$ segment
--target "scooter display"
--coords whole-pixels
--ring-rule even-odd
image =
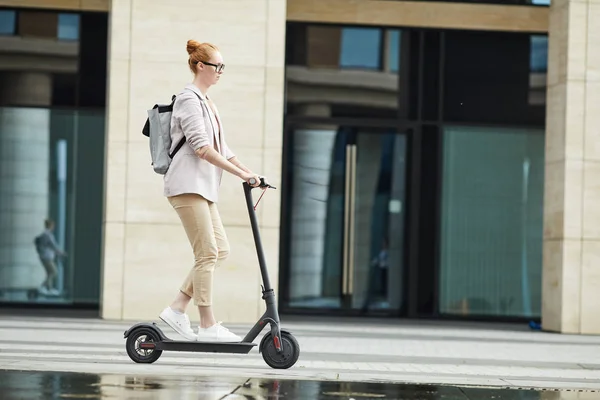
[[[243,186],[262,278],[262,298],[267,306],[264,313],[240,342],[231,343],[225,342],[210,342],[179,340],[172,340],[166,336],[156,323],[137,323],[124,332],[127,353],[132,360],[137,363],[153,363],[159,359],[163,351],[179,351],[213,353],[230,353],[247,354],[256,346],[255,339],[268,324],[271,328],[263,337],[258,346],[259,351],[267,365],[275,369],[286,369],[292,367],[299,358],[300,347],[298,342],[292,333],[280,327],[280,321],[274,291],[271,286],[260,236],[258,226],[252,194],[252,189],[259,188],[263,189],[263,196],[266,189],[276,189],[261,178],[259,186],[255,187],[256,181],[250,181],[251,185],[244,181]]]

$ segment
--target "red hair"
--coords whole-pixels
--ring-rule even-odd
[[[189,55],[188,65],[189,65],[191,71],[195,74],[196,72],[196,66],[198,62],[208,62],[215,51],[218,51],[218,49],[215,45],[208,43],[200,43],[194,40],[188,40],[186,48]]]

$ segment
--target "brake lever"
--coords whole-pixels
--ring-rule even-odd
[[[275,189],[277,189],[276,188],[268,183],[264,177],[261,177],[261,186],[266,188]]]

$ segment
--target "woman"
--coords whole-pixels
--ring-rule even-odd
[[[217,208],[218,192],[224,170],[248,182],[253,178],[260,182],[259,176],[253,173],[238,160],[227,145],[221,120],[214,104],[207,95],[208,89],[219,81],[224,69],[223,58],[215,45],[188,40],[187,47],[189,56],[188,65],[195,78],[176,98],[173,107],[171,126],[172,151],[185,135],[186,142],[174,157],[164,178],[164,194],[180,218],[194,253],[195,263],[171,305],[161,312],[160,318],[183,337],[190,340],[232,342],[238,342],[242,339],[215,321],[212,309],[213,274],[216,267],[228,256],[229,246]],[[198,308],[200,316],[200,325],[196,335],[184,310],[192,298]]]

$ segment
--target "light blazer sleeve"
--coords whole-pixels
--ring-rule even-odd
[[[174,105],[174,115],[176,119],[180,124],[187,141],[193,149],[195,151],[210,144],[205,124],[204,111],[195,95],[196,94],[186,94],[179,96]]]

